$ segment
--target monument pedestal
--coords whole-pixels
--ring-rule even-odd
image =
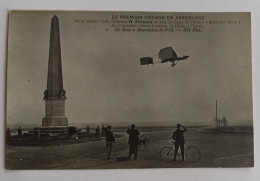
[[[55,134],[63,134],[68,133],[68,128],[70,127],[66,126],[44,126],[40,127],[35,127],[33,132],[38,131],[40,131],[40,134],[50,134],[48,133]]]
[[[65,116],[65,100],[61,99],[51,99],[49,100],[45,100],[45,116],[42,120],[42,126],[67,126],[68,124],[68,120]]]
[[[45,126],[59,126],[68,125],[68,119],[65,117],[57,117],[51,116],[53,117],[46,117],[42,119],[42,124],[43,128]]]

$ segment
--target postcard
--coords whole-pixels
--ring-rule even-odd
[[[254,167],[254,160],[251,41],[251,14],[246,12],[157,12],[97,11],[30,11],[14,10],[9,12],[7,71],[5,168],[15,170],[58,169],[115,169],[144,168],[186,168],[209,167]]]

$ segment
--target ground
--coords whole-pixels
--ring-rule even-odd
[[[185,139],[187,139],[190,146],[193,145],[200,149],[201,154],[201,158],[197,163],[189,162],[187,159],[183,162],[179,160],[175,162],[164,162],[159,159],[159,153],[161,148],[165,146],[171,146],[172,141],[171,137],[173,130],[167,129],[158,129],[154,128],[149,130],[143,131],[140,130],[141,134],[149,135],[150,143],[149,149],[139,152],[138,160],[118,161],[114,160],[118,156],[128,156],[128,147],[127,142],[128,138],[126,132],[117,132],[117,134],[121,134],[124,136],[117,139],[112,151],[112,160],[105,160],[105,152],[106,152],[104,140],[94,141],[82,143],[67,145],[36,147],[27,147],[6,145],[6,168],[9,169],[104,169],[127,168],[154,168],[199,167],[251,167],[254,165],[253,142],[253,134],[251,131],[245,132],[237,130],[233,131],[218,133],[203,127],[195,127],[193,128],[188,128],[188,130],[185,134]]]

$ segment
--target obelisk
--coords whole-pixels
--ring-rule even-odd
[[[51,23],[51,31],[50,36],[49,55],[48,68],[47,83],[47,90],[44,91],[45,109],[45,116],[42,120],[42,126],[45,127],[63,127],[68,125],[68,120],[65,116],[65,107],[66,93],[63,87],[62,65],[61,60],[60,34],[59,29],[59,20],[57,16],[56,15],[52,18]]]

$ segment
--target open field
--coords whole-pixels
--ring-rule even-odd
[[[140,129],[141,134],[149,136],[150,142],[150,146],[148,150],[140,151],[138,160],[131,160],[119,162],[114,160],[116,156],[128,156],[128,147],[127,142],[128,138],[126,132],[118,132],[114,130],[116,134],[122,134],[123,136],[116,139],[116,143],[113,148],[112,153],[112,160],[105,160],[105,153],[106,153],[104,140],[103,140],[67,145],[39,147],[27,147],[6,145],[6,168],[9,169],[101,169],[130,168],[164,168],[169,167],[171,168],[182,167],[251,167],[254,165],[253,159],[253,132],[248,129],[243,129],[240,133],[238,128],[223,132],[218,134],[210,129],[203,127],[195,127],[189,128],[185,135],[185,139],[187,139],[190,146],[193,145],[200,149],[201,155],[201,159],[197,162],[193,163],[188,161],[164,162],[159,159],[159,152],[162,147],[171,145],[171,138],[173,130],[167,129],[158,129],[154,128],[145,130]],[[235,134],[231,131],[234,130]]]

